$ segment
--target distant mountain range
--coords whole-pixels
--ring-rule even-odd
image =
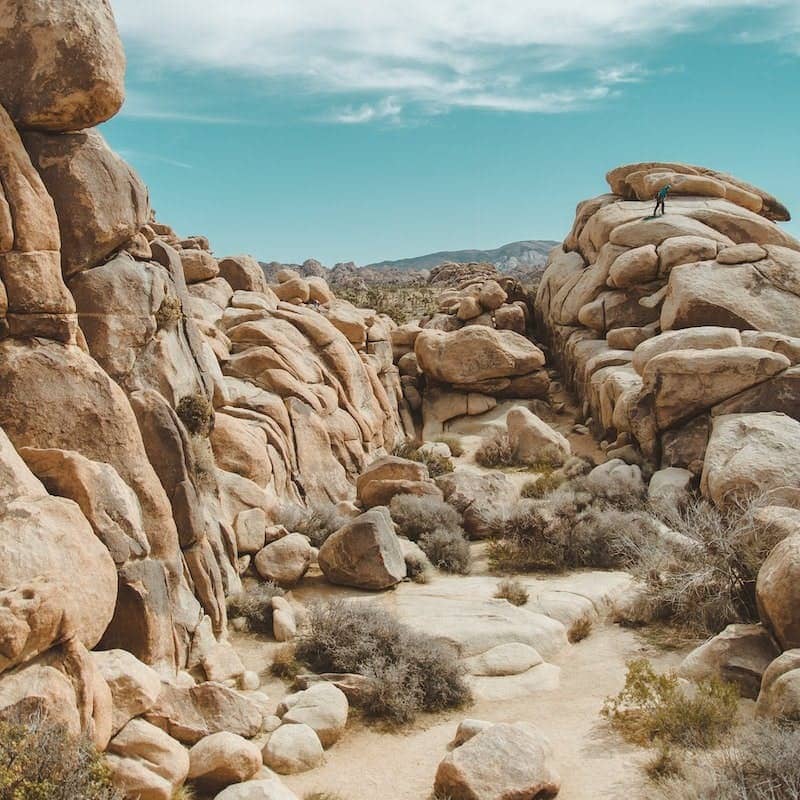
[[[387,260],[366,265],[366,268],[382,270],[387,269],[410,270],[416,271],[430,269],[444,262],[466,263],[471,262],[484,262],[494,264],[501,272],[507,272],[523,266],[536,267],[545,265],[550,250],[558,243],[550,240],[528,240],[515,242],[490,250],[469,249],[452,251],[441,251],[421,256],[396,260]]]
[[[352,262],[340,263],[328,268],[315,259],[309,259],[302,264],[287,264],[276,262],[260,262],[268,281],[273,282],[278,271],[285,268],[293,269],[304,276],[316,275],[326,278],[333,287],[350,287],[380,284],[391,285],[422,285],[426,283],[429,271],[440,264],[447,262],[466,263],[474,262],[491,264],[499,271],[509,275],[524,283],[538,280],[544,269],[549,252],[558,242],[548,240],[528,240],[511,243],[491,250],[471,249],[439,252],[405,259],[383,261],[359,267]]]

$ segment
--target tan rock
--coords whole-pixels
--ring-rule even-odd
[[[728,414],[713,418],[711,434],[706,452],[700,489],[719,506],[755,494],[764,494],[773,504],[800,507],[800,422],[779,413]]]
[[[55,6],[39,3],[20,3],[13,0],[0,2],[0,16],[6,23],[0,31],[0,104],[6,107],[19,127],[64,132],[92,127],[112,117],[121,107],[124,97],[125,57],[110,5],[100,0],[65,0]]]
[[[325,681],[313,684],[310,688],[287,696],[278,706],[277,714],[282,720],[283,726],[298,725],[306,725],[314,731],[325,750],[337,742],[344,732],[347,723],[349,704],[344,692],[331,683]]]
[[[620,254],[610,266],[608,280],[608,285],[617,288],[623,288],[636,286],[654,281],[658,274],[659,258],[654,245],[648,244]]]
[[[275,286],[271,287],[273,292],[279,300],[292,303],[299,304],[308,302],[310,298],[310,287],[306,280],[298,277],[281,283]]]
[[[402,580],[406,573],[405,561],[387,508],[374,508],[346,524],[327,539],[320,549],[318,559],[319,565],[326,578],[333,583],[375,590],[387,589]]]
[[[668,331],[648,339],[637,346],[633,355],[632,364],[635,370],[642,375],[648,361],[655,356],[666,352],[680,350],[698,350],[719,349],[742,346],[742,341],[738,330],[734,328],[724,328],[712,326],[704,326],[675,331]]]
[[[564,461],[571,452],[571,447],[568,440],[524,406],[512,408],[507,417],[508,436],[514,451],[515,459],[522,463],[532,463],[551,460],[556,463]]]
[[[550,747],[548,741],[530,723],[500,723],[480,732],[446,756],[437,769],[434,789],[437,794],[449,796],[456,800],[513,800],[524,797],[537,798],[556,797],[560,788],[560,779],[550,765]]]
[[[113,701],[112,733],[116,736],[134,717],[140,716],[148,711],[155,705],[161,691],[161,681],[158,673],[138,660],[130,653],[124,650],[94,651],[91,656],[110,689]]]
[[[673,267],[685,264],[715,259],[718,249],[718,243],[712,239],[696,236],[680,236],[666,239],[658,248],[659,264],[659,274],[663,276],[669,275]]]
[[[238,553],[255,554],[261,550],[266,543],[266,514],[262,508],[252,508],[240,512],[236,517],[234,525],[236,536]]]
[[[233,784],[244,782],[254,777],[262,767],[262,756],[257,746],[237,735],[227,732],[219,732],[206,737],[192,747],[189,753],[190,762],[188,778],[201,792],[213,793]]]
[[[217,795],[215,800],[298,800],[297,796],[282,783],[276,775],[270,775],[263,778],[263,771],[252,780],[230,786]]]
[[[789,536],[777,544],[760,569],[756,587],[756,594],[760,615],[765,624],[772,632],[783,649],[790,649],[800,646],[800,614],[798,610],[798,597],[800,586],[800,527],[798,512],[787,509],[785,513],[795,520],[795,528],[798,532]]]
[[[800,717],[800,649],[790,649],[783,653],[770,663],[763,675],[756,707],[757,716],[783,720],[797,721]]]
[[[315,731],[306,724],[293,724],[280,726],[270,737],[263,749],[263,759],[265,764],[280,774],[288,775],[307,771],[319,766],[324,757],[323,748]]]
[[[215,422],[210,438],[217,464],[222,469],[238,474],[266,488],[272,475],[272,468],[267,448],[267,435],[261,428],[246,421],[223,413],[216,413]]]
[[[270,296],[270,292],[262,270],[257,261],[250,256],[232,256],[222,259],[219,263],[220,274],[231,286],[234,290],[264,293]]]
[[[482,313],[482,307],[478,298],[474,296],[465,296],[459,303],[456,315],[459,320],[465,321],[477,319]]]
[[[482,307],[490,312],[498,309],[507,301],[508,296],[498,282],[494,280],[488,280],[481,286],[478,298]]]
[[[215,258],[209,253],[202,250],[191,249],[179,251],[184,276],[187,284],[192,284],[216,278],[219,273],[219,267]]]
[[[267,545],[256,554],[254,561],[255,567],[261,577],[282,586],[292,586],[300,580],[308,569],[311,558],[311,547],[307,539],[299,533],[293,533]]]
[[[33,162],[54,202],[61,232],[62,270],[67,277],[98,264],[133,237],[147,221],[150,210],[147,190],[135,172],[111,150],[98,132],[91,130],[78,133],[57,135],[31,132],[24,134],[24,142]]]
[[[759,245],[754,243],[745,243],[721,248],[717,256],[717,264],[734,265],[761,261],[767,257],[767,251]]]
[[[472,326],[449,333],[426,329],[416,338],[415,351],[420,369],[429,377],[446,383],[467,384],[494,378],[523,375],[544,366],[544,356],[538,348],[525,338],[511,331],[499,331],[480,326]]]

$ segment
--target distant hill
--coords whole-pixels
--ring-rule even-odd
[[[366,265],[366,267],[379,270],[392,269],[415,271],[430,269],[444,262],[455,262],[459,263],[480,262],[491,263],[503,272],[509,272],[519,267],[535,267],[544,266],[549,252],[558,242],[545,240],[528,240],[515,242],[490,250],[471,249],[452,251],[442,251],[421,256],[396,260],[388,260]]]

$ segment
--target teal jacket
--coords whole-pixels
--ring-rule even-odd
[[[656,197],[660,200],[664,200],[669,192],[671,187],[668,185],[660,189]]]

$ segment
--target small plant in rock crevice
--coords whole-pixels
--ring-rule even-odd
[[[195,393],[181,398],[178,402],[175,410],[178,416],[192,435],[199,436],[208,436],[214,428],[214,411],[210,400],[205,396],[199,393]]]
[[[519,580],[509,579],[504,579],[499,583],[495,592],[494,597],[500,599],[504,599],[516,606],[523,606],[529,601],[529,595],[523,584]]]
[[[233,619],[238,617],[245,618],[248,630],[271,635],[273,631],[272,614],[272,598],[284,596],[285,591],[272,582],[264,582],[256,585],[236,595],[229,597],[227,603],[228,618]]]

